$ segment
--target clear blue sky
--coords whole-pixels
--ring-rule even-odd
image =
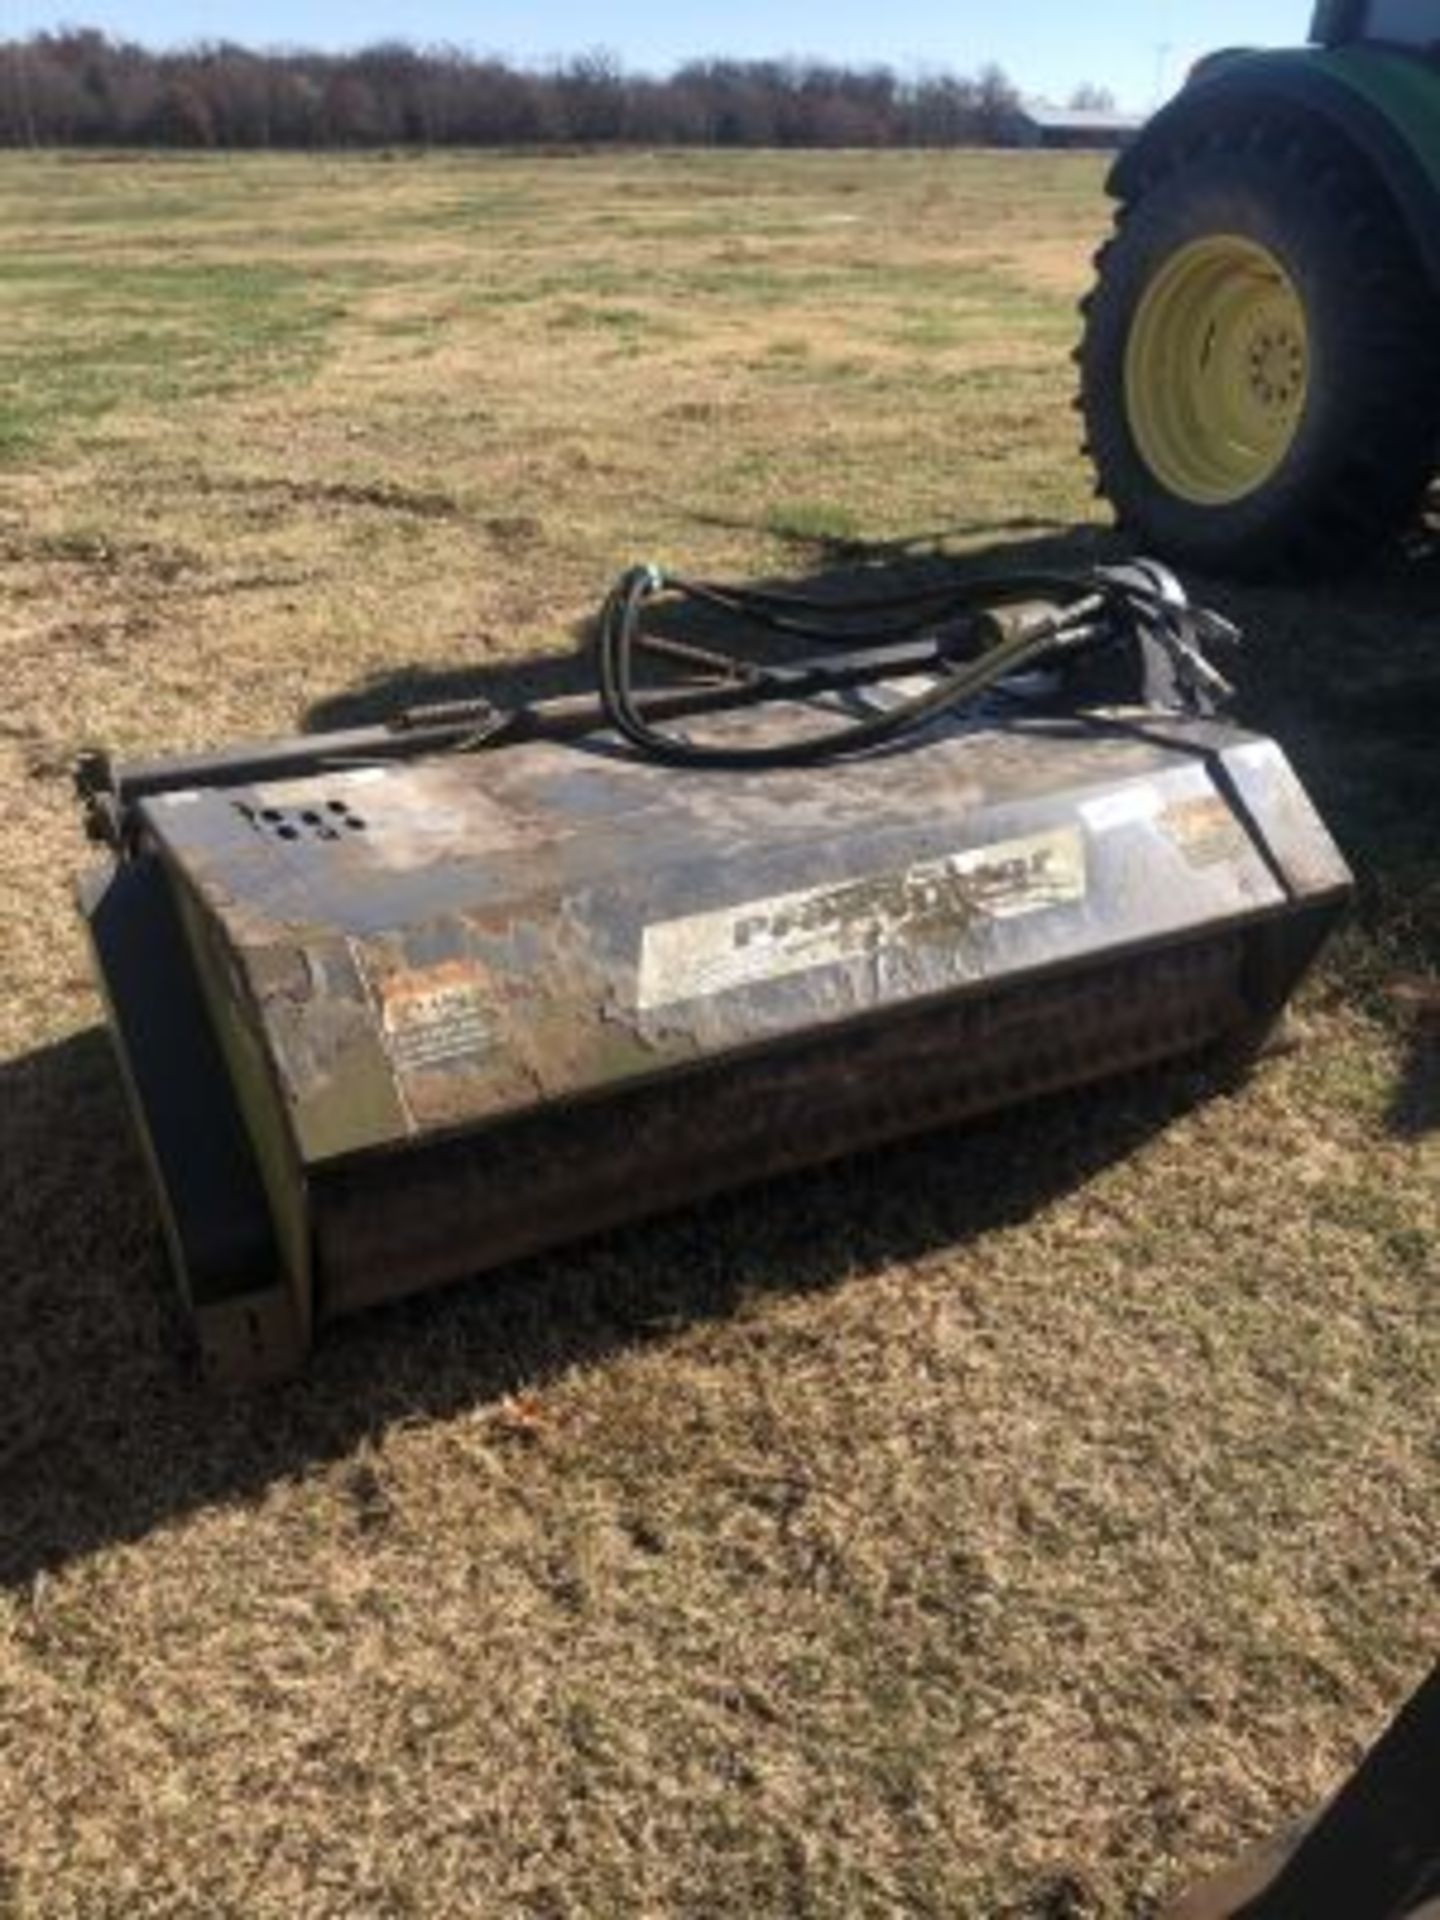
[[[1016,0],[1008,6],[961,0],[789,0],[616,0],[607,8],[572,0],[503,0],[477,7],[460,0],[60,0],[0,0],[0,37],[66,24],[92,25],[154,46],[225,37],[251,46],[297,44],[334,49],[384,38],[453,43],[531,63],[603,46],[634,67],[659,72],[700,53],[752,56],[813,54],[851,62],[883,61],[909,71],[928,66],[968,71],[996,59],[1025,92],[1061,97],[1083,80],[1109,86],[1126,106],[1152,105],[1160,74],[1169,87],[1201,50],[1226,44],[1302,41],[1311,12],[1308,0]]]

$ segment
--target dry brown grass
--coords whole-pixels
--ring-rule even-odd
[[[1126,1916],[1320,1796],[1421,1674],[1432,1637],[1437,1198],[1435,1035],[1421,1018],[1440,947],[1435,776],[1437,569],[1423,554],[1335,595],[1225,595],[1256,630],[1246,704],[1288,740],[1366,876],[1363,916],[1303,1005],[1303,1044],[1238,1092],[1173,1078],[1124,1087],[731,1200],[342,1330],[292,1388],[217,1405],[188,1383],[66,889],[83,853],[64,786],[68,756],[92,738],[132,750],[286,728],[308,709],[410,679],[564,646],[617,565],[646,554],[716,572],[812,570],[832,548],[958,528],[957,549],[1033,517],[1070,553],[1096,544],[1068,403],[1072,303],[1105,213],[1089,159],[751,156],[584,161],[76,163],[9,158],[0,167],[0,645],[4,658],[0,1137],[0,1914]]]

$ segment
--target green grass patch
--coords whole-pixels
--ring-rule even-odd
[[[205,264],[109,269],[101,276],[89,267],[22,260],[0,263],[0,457],[50,452],[67,430],[96,422],[114,410],[166,406],[304,379],[317,363],[344,302],[334,289],[317,288],[299,268]]]
[[[835,501],[790,501],[775,504],[766,515],[766,528],[772,537],[785,542],[824,545],[835,542],[847,543],[860,539],[861,523],[853,508]]]

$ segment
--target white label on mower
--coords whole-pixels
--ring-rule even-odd
[[[1162,806],[1160,792],[1150,784],[1135,784],[1082,804],[1080,812],[1085,824],[1095,833],[1108,832],[1125,825],[1151,821],[1158,817]]]
[[[1262,740],[1249,743],[1235,750],[1232,757],[1239,764],[1262,771],[1285,765],[1283,753],[1274,741]]]
[[[643,933],[636,1005],[646,1011],[907,948],[956,944],[975,923],[1004,921],[1084,901],[1086,894],[1085,849],[1079,830],[1066,829],[918,863],[906,868],[650,925]]]

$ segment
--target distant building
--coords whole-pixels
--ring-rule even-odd
[[[1007,129],[1007,144],[1017,147],[1035,149],[1117,149],[1127,145],[1139,134],[1147,116],[1111,110],[1072,109],[1025,104],[1015,109]]]

